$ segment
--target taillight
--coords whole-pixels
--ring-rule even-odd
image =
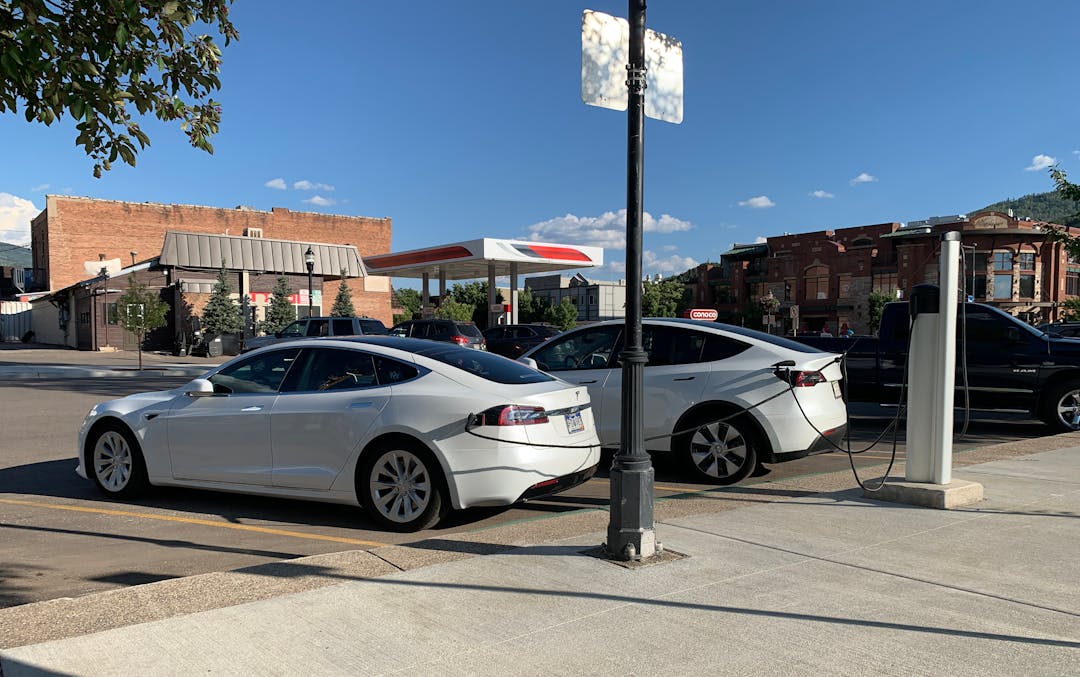
[[[451,336],[451,340],[457,344],[461,346],[469,346],[469,340],[466,336],[455,335]]]
[[[547,423],[549,419],[543,407],[516,405],[502,405],[488,409],[477,416],[479,425],[505,426],[528,425]]]
[[[828,381],[820,371],[791,371],[789,374],[789,383],[794,387],[811,387]]]

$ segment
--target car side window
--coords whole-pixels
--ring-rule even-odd
[[[728,359],[741,353],[750,348],[750,345],[738,340],[717,334],[705,334],[705,341],[700,358],[699,362],[710,362]]]
[[[450,328],[447,324],[439,323],[433,326],[435,330],[433,336],[439,338],[447,337],[451,335]]]
[[[291,348],[263,353],[235,363],[226,367],[209,378],[216,393],[272,393],[277,392],[282,382],[292,367],[299,352],[298,348]]]
[[[545,371],[556,371],[610,368],[616,365],[616,357],[613,353],[618,339],[621,334],[621,327],[616,325],[600,327],[587,328],[552,340],[530,356],[536,361],[539,368]]]
[[[309,320],[306,335],[310,337],[315,336],[324,336],[328,335],[329,328],[328,321],[324,319],[320,320]]]
[[[299,337],[303,336],[306,325],[305,321],[298,321],[290,324],[281,331],[281,337]]]
[[[346,336],[354,334],[353,320],[346,318],[331,319],[332,334],[336,336]]]
[[[388,358],[380,356],[375,356],[374,361],[379,385],[388,385],[409,380],[418,376],[420,371],[414,366],[407,364]]]
[[[371,354],[355,350],[321,348],[308,350],[308,356],[300,368],[300,375],[295,381],[295,388],[290,382],[290,389],[303,392],[311,392],[365,388],[374,386],[378,384]]]
[[[700,362],[703,348],[706,341],[706,335],[700,332],[687,329],[656,325],[645,325],[642,331],[643,346],[648,355],[648,361],[646,366],[655,366],[685,364],[691,364]]]

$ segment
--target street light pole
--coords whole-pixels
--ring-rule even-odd
[[[654,470],[644,445],[643,416],[643,368],[647,358],[642,339],[642,271],[643,155],[645,68],[644,48],[645,34],[645,0],[629,0],[629,52],[628,77],[626,263],[627,281],[626,295],[625,346],[620,355],[622,368],[620,447],[614,458],[610,474],[610,502],[607,553],[612,559],[627,561],[653,557],[657,551],[654,523]]]
[[[108,329],[109,319],[108,296],[108,283],[109,277],[107,268],[103,266],[100,272],[104,279],[104,292],[103,296],[104,300],[104,338],[103,347],[108,347]]]
[[[308,317],[311,317],[313,313],[313,283],[312,279],[315,257],[314,253],[310,245],[304,255],[304,259],[308,275],[308,289],[309,293],[308,302]]]

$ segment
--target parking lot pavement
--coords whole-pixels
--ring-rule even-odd
[[[1039,440],[1024,441],[1020,457],[1011,450],[988,451],[983,458],[1001,458],[956,469],[955,477],[984,484],[987,500],[964,509],[945,511],[883,503],[855,491],[793,492],[787,500],[753,501],[750,508],[680,516],[658,504],[657,535],[667,549],[685,557],[630,569],[591,555],[603,537],[604,512],[592,511],[548,519],[517,547],[499,545],[507,533],[467,533],[440,544],[401,546],[281,562],[264,568],[157,583],[46,604],[64,608],[66,621],[91,621],[93,607],[108,595],[114,616],[153,606],[160,619],[0,651],[4,677],[47,674],[343,674],[435,671],[450,675],[619,674],[667,671],[724,674],[1070,674],[1080,658],[1080,591],[1075,584],[1075,545],[1080,539],[1080,434],[1041,440],[1072,445],[1035,454]],[[250,602],[260,587],[287,579],[304,581],[322,576],[330,582]],[[249,597],[222,608],[193,612],[185,604],[230,588]]]

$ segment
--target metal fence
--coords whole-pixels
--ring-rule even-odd
[[[20,341],[31,329],[31,304],[26,302],[2,301],[0,305],[0,341]]]

